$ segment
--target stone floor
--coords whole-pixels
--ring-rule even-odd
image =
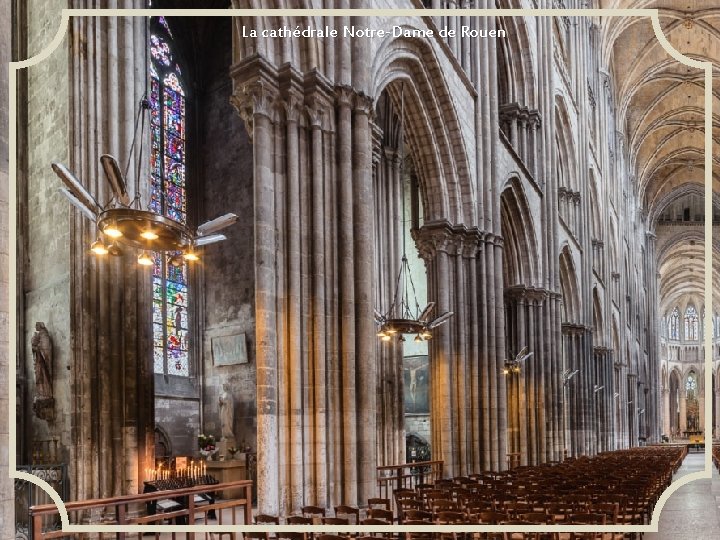
[[[687,485],[682,487],[670,497],[663,508],[660,517],[658,533],[649,533],[644,535],[644,540],[701,540],[720,539],[720,480],[717,469],[713,466],[713,479],[696,480]],[[703,470],[704,466],[704,453],[689,453],[674,478],[678,478],[686,474]]]

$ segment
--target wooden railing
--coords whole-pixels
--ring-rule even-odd
[[[243,480],[212,485],[203,485],[187,488],[93,500],[69,502],[65,504],[71,524],[114,525],[160,525],[166,522],[193,525],[208,523],[208,516],[216,513],[218,525],[252,524],[252,480]],[[48,540],[58,538],[86,538],[88,533],[70,533],[59,530],[46,530],[48,523],[57,523],[59,511],[54,504],[32,506],[29,511],[32,522],[32,540]],[[230,500],[213,501],[208,504],[196,504],[194,496],[219,491],[243,489],[243,497]],[[132,538],[143,539],[143,532],[133,533],[106,532],[97,534],[92,536],[100,539],[109,538],[121,539]],[[155,507],[162,509],[165,505],[157,503],[165,500],[179,502],[175,507],[165,512],[148,513],[147,508]],[[238,522],[237,509],[242,509],[242,521]],[[187,532],[187,539],[194,539],[194,533]]]
[[[443,465],[444,461],[424,461],[377,467],[377,484],[379,497],[392,499],[393,491],[397,489],[414,489],[418,484],[433,483],[442,478]]]

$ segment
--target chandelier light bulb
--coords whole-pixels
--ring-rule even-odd
[[[103,231],[104,234],[112,238],[119,238],[123,236],[123,232],[119,229],[115,223],[111,223],[104,228]]]
[[[183,253],[183,258],[188,261],[198,261],[199,259],[198,255],[191,249]]]
[[[108,249],[99,237],[96,241],[91,244],[91,250],[94,254],[99,255],[104,255],[108,254]]]
[[[419,342],[423,342],[423,339],[419,333],[414,339],[414,342],[419,343]]]
[[[153,265],[153,261],[152,259],[146,251],[142,251],[137,260],[138,264],[142,265],[143,266],[149,266]]]
[[[158,234],[156,233],[151,229],[146,230],[139,234],[143,239],[151,241],[159,238]]]
[[[386,342],[391,340],[391,336],[384,334],[385,335],[381,336],[381,340]]]

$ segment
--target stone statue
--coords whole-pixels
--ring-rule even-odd
[[[230,386],[228,383],[224,383],[222,387],[222,391],[219,397],[219,414],[221,429],[221,441],[230,441],[234,442],[233,424],[234,418],[234,400],[230,391]]]
[[[36,322],[36,331],[31,340],[31,348],[33,356],[35,383],[35,393],[33,397],[33,408],[37,416],[42,419],[51,420],[54,414],[53,381],[53,370],[52,343],[48,330],[43,322]]]

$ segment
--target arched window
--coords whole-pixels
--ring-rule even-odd
[[[684,326],[685,332],[684,336],[686,340],[698,340],[698,317],[697,312],[693,306],[688,306],[685,313],[684,322]]]
[[[674,340],[679,340],[679,311],[677,307],[673,309],[673,310],[668,318],[668,335],[669,339]]]
[[[155,17],[151,22],[150,48],[151,56],[150,68],[151,150],[151,193],[150,210],[182,223],[186,223],[185,132],[185,112],[186,103],[180,67],[174,57],[172,33],[164,17]],[[153,269],[153,316],[154,372],[158,374],[189,376],[188,329],[188,266],[178,253],[155,253]]]
[[[697,380],[696,375],[694,371],[690,371],[687,378],[686,385],[686,396],[689,400],[695,398],[697,390]]]

